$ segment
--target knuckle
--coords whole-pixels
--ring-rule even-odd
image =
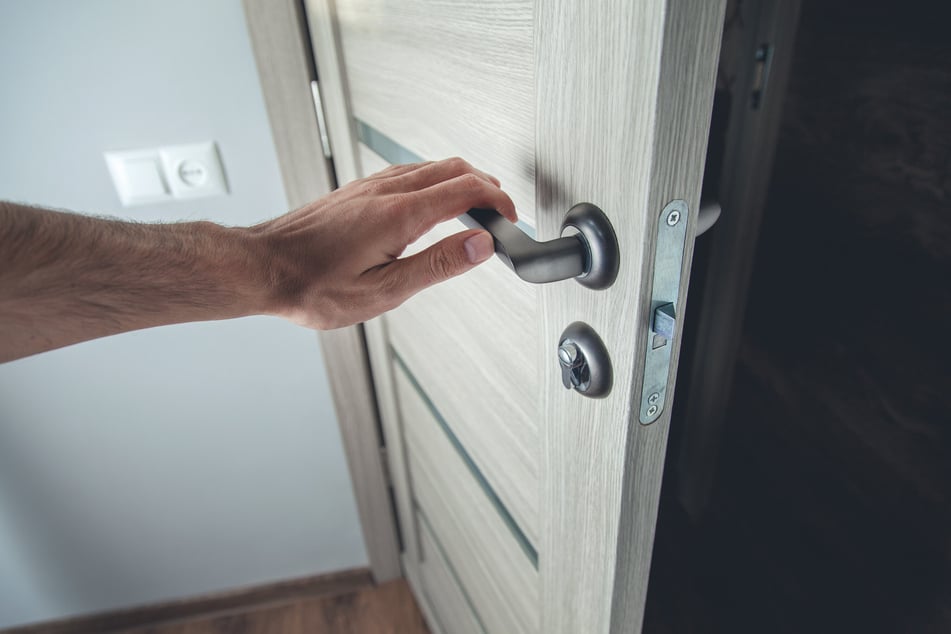
[[[420,162],[401,164],[404,169],[404,174],[411,174],[417,172],[421,169],[426,168],[433,165],[434,161],[424,161]]]
[[[474,173],[469,172],[461,175],[457,179],[462,187],[468,192],[475,193],[481,191],[484,183],[484,181]]]
[[[372,197],[379,196],[386,193],[389,189],[389,183],[387,178],[375,178],[364,183],[363,190],[364,194]]]
[[[413,244],[422,238],[429,230],[431,228],[429,224],[423,221],[415,221],[409,225],[406,234],[409,244]]]
[[[446,160],[452,171],[456,173],[462,173],[470,171],[471,167],[468,162],[459,156],[456,156]]]
[[[405,194],[401,193],[390,195],[387,200],[387,208],[390,213],[399,216],[407,215],[411,212],[413,203],[411,198]]]

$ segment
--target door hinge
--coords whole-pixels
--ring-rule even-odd
[[[311,80],[311,92],[316,116],[323,153],[326,159],[332,159],[332,153],[322,103],[319,84],[317,80]]]

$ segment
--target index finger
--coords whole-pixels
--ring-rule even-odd
[[[471,173],[467,173],[441,182],[421,190],[407,194],[408,207],[417,211],[412,214],[413,232],[416,236],[422,235],[437,223],[454,218],[474,208],[486,208],[496,210],[509,221],[514,222],[518,220],[514,203],[508,195],[497,186]]]

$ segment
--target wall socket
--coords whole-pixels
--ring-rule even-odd
[[[228,187],[218,149],[214,141],[190,144],[104,153],[106,162],[121,203],[125,207],[182,199],[203,198],[228,194]]]

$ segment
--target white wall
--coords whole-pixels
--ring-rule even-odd
[[[154,329],[82,344],[0,366],[0,627],[145,603],[366,564],[366,557],[320,352],[313,333],[271,318],[257,318]],[[284,211],[286,204],[239,0],[0,0],[0,198],[149,220],[206,218],[230,224],[251,223]],[[102,151],[204,141],[217,140],[231,187],[231,196],[124,210],[120,207],[102,157]]]

